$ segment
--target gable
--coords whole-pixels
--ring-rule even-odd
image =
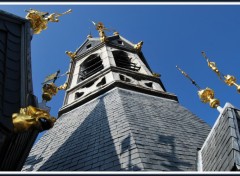
[[[95,47],[101,43],[101,41],[97,38],[90,38],[86,40],[83,44],[83,45],[80,46],[77,50],[76,54],[79,55],[80,55]]]

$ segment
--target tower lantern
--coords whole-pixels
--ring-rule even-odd
[[[153,73],[148,64],[141,50],[142,42],[140,42],[136,45],[130,42],[119,34],[114,33],[112,36],[106,36],[104,32],[105,28],[103,23],[94,23],[98,30],[100,37],[87,37],[84,43],[74,52],[68,52],[67,54],[72,59],[70,65],[66,92],[63,105],[59,111],[59,117],[53,128],[48,131],[33,148],[24,166],[23,170],[28,171],[32,170],[45,171],[62,171],[66,170],[73,171],[128,171],[139,170],[164,171],[197,170],[197,149],[201,147],[210,129],[208,125],[179,104],[177,96],[171,93],[167,92],[160,78],[160,74]]]

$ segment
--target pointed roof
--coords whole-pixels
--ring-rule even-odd
[[[201,147],[210,129],[208,125],[185,108],[175,101],[152,96],[145,94],[120,88],[115,88],[104,95],[72,110],[64,114],[59,118],[54,127],[45,133],[44,135],[32,149],[23,169],[23,171],[62,171],[66,170],[73,171],[116,171],[120,170],[125,171],[135,170],[156,171],[197,171],[197,148]]]
[[[87,38],[81,46],[76,50],[76,54],[77,56],[82,54],[88,51],[90,50],[88,49],[98,46],[100,43],[101,45],[101,42],[99,38]]]
[[[123,37],[119,35],[115,35],[107,37],[108,41],[106,44],[109,45],[113,46],[120,47],[124,48],[128,50],[134,50],[134,44]],[[89,51],[90,49],[95,47],[101,44],[103,42],[101,42],[99,37],[94,37],[96,38],[87,38],[81,46],[76,50],[76,54],[78,55],[82,55],[84,53]]]

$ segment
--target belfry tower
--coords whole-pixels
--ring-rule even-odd
[[[106,36],[104,32],[105,28],[102,23],[95,24],[100,36],[95,38],[89,35],[84,43],[78,48],[76,52],[66,52],[71,59],[69,71],[70,72],[67,80],[68,86],[64,100],[64,104],[59,112],[59,117],[53,128],[48,131],[44,135],[32,149],[28,158],[23,168],[24,172],[33,170],[44,171],[126,171],[139,170],[162,171],[197,171],[197,164],[198,151],[201,147],[210,130],[208,125],[179,104],[177,96],[166,91],[163,84],[158,76],[152,72],[141,50],[143,42],[136,44],[131,43],[117,32],[114,32],[113,36]]]

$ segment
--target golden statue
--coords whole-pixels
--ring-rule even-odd
[[[19,133],[28,131],[32,129],[35,129],[41,131],[47,130],[53,127],[53,126],[56,121],[56,119],[55,118],[50,116],[50,115],[47,111],[31,106],[29,106],[25,108],[21,108],[19,113],[14,113],[12,116],[13,123],[14,127],[14,131],[15,133]]]
[[[141,51],[142,45],[143,45],[143,41],[140,41],[140,42],[135,45],[134,44],[134,49],[138,50],[136,51]]]
[[[42,12],[37,10],[31,9],[25,11],[29,13],[27,13],[26,18],[27,19],[30,21],[31,27],[33,29],[33,33],[36,34],[38,34],[43,30],[47,29],[47,26],[48,22],[59,22],[58,16],[59,17],[63,15],[68,14],[72,12],[71,9],[63,13],[53,13],[49,15],[48,14],[50,13],[46,12]]]
[[[57,88],[59,89],[57,90],[66,90],[68,85],[69,84],[65,83]]]
[[[65,52],[73,61],[76,57],[76,52],[67,51]]]
[[[198,85],[191,77],[177,66],[175,67],[187,78],[196,86],[198,90],[198,94],[200,99],[203,103],[209,103],[210,107],[213,108],[217,108],[218,110],[221,109],[220,106],[220,102],[219,100],[214,98],[214,91],[211,89],[210,88],[202,89]]]
[[[104,31],[108,29],[106,28],[105,28],[103,23],[102,22],[98,22],[96,25],[96,23],[92,21],[92,22],[96,28],[96,30],[98,30],[100,38],[101,43],[102,42],[106,42],[107,40],[107,38]]]

